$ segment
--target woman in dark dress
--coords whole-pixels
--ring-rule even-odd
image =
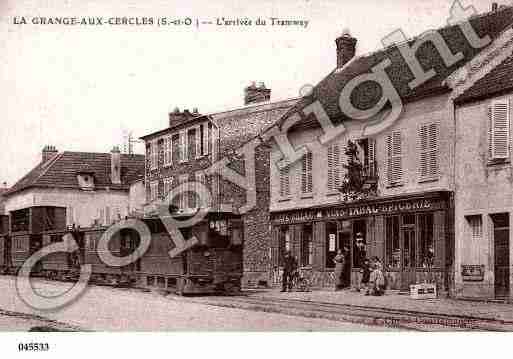
[[[334,257],[333,261],[335,264],[335,291],[342,289],[342,288],[344,284],[344,275],[345,261],[345,257],[341,250],[339,249],[336,256]]]

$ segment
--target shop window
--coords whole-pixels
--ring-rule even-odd
[[[421,262],[421,266],[424,268],[429,268],[433,266],[434,262],[435,255],[434,234],[434,226],[433,213],[428,213],[426,214],[420,214],[418,218],[419,218],[419,245],[420,249],[419,258]]]
[[[337,222],[326,222],[326,241],[325,245],[326,251],[326,255],[325,268],[334,268],[336,263],[332,262],[336,255],[337,247]]]
[[[386,237],[385,241],[386,253],[386,263],[389,268],[393,270],[396,269],[400,269],[401,263],[401,257],[400,234],[399,217],[387,217],[385,225],[386,225]]]
[[[403,268],[415,268],[417,263],[416,258],[417,250],[416,246],[415,223],[415,214],[403,216],[402,232],[402,236],[403,260]]]
[[[290,228],[287,226],[282,226],[279,231],[279,241],[278,245],[279,249],[279,255],[278,262],[280,266],[283,265],[283,259],[286,251],[289,251],[291,247],[290,236]]]
[[[312,242],[313,234],[313,225],[304,225],[301,240],[301,266],[305,267],[313,264],[313,240]]]
[[[469,216],[465,216],[466,222],[467,222],[468,230],[467,232],[469,237],[472,239],[480,239],[482,236],[482,216],[480,215],[473,215]]]

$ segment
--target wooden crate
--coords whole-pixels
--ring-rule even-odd
[[[410,297],[413,299],[433,299],[437,298],[437,291],[436,284],[434,283],[421,283],[423,284],[418,284],[410,285]]]

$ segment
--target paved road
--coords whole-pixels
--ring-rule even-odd
[[[41,312],[28,307],[18,298],[15,287],[14,277],[0,276],[0,310],[13,312],[33,314],[88,330],[107,331],[170,331],[174,330],[187,331],[221,331],[225,330],[238,331],[265,331],[272,330],[317,331],[321,330],[338,331],[382,331],[391,329],[321,319],[300,317],[274,313],[265,313],[239,309],[218,307],[203,304],[172,300],[159,293],[91,286],[80,299],[71,305],[55,312]],[[20,317],[8,318],[0,313],[0,330],[23,330],[34,323],[28,320],[24,325]],[[35,280],[36,289],[47,295],[50,293],[55,294],[68,288],[70,284]]]

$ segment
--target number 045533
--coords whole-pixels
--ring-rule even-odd
[[[49,351],[50,347],[48,343],[19,343],[18,346],[18,351]]]

